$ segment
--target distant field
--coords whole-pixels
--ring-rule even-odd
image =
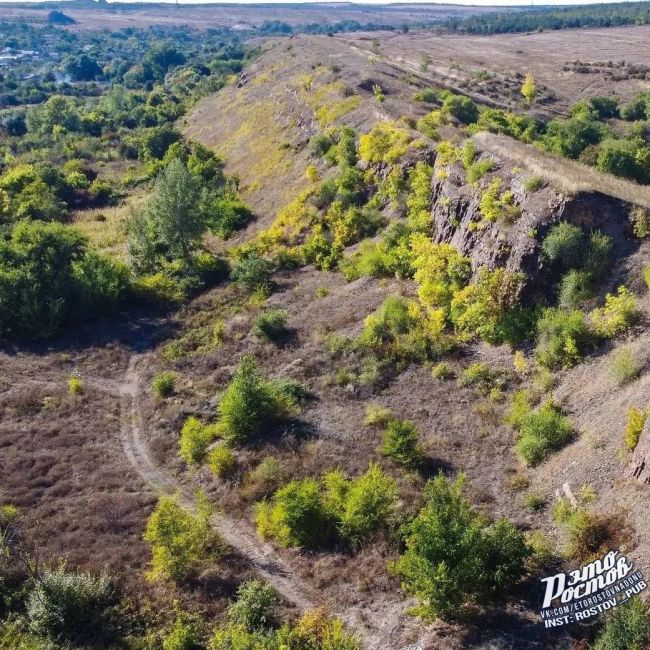
[[[433,34],[426,31],[408,34],[384,34],[379,41],[382,56],[400,62],[417,71],[424,53],[431,58],[429,72],[465,83],[470,90],[480,90],[492,84],[494,97],[502,101],[508,99],[508,95],[498,83],[518,73],[532,72],[538,85],[542,84],[555,93],[557,101],[546,103],[544,107],[561,111],[580,98],[598,95],[616,95],[625,101],[638,92],[650,89],[650,26],[599,29],[569,30],[527,34],[507,34],[490,36]],[[355,34],[346,38],[359,46],[368,47],[368,36]],[[478,78],[483,70],[497,76],[492,80]]]
[[[61,9],[78,22],[72,29],[118,29],[128,27],[144,27],[152,25],[187,26],[202,29],[218,27],[250,28],[261,25],[264,21],[279,21],[293,25],[314,23],[329,24],[341,21],[354,21],[398,26],[437,22],[454,17],[462,17],[499,9],[495,7],[468,7],[440,4],[402,4],[391,6],[367,5],[355,5],[344,3],[321,4],[241,5],[232,4],[179,6],[171,5],[131,5],[90,8],[64,4]],[[0,19],[21,17],[34,22],[45,21],[49,11],[54,8],[54,2],[51,7],[43,5],[37,7],[17,4],[0,5]]]

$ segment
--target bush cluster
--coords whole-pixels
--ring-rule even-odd
[[[324,475],[320,481],[312,478],[292,481],[277,491],[270,501],[258,504],[256,511],[256,520],[258,532],[262,537],[275,539],[282,546],[305,546],[311,548],[321,548],[339,539],[356,548],[371,535],[388,525],[394,509],[397,493],[395,481],[384,473],[378,465],[372,463],[364,475],[349,480],[340,470],[334,470]]]

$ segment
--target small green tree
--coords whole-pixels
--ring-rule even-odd
[[[262,432],[290,415],[296,408],[295,401],[280,389],[279,382],[273,382],[263,377],[252,356],[248,355],[242,358],[218,405],[219,420],[218,424],[220,433],[229,441],[240,442],[259,436]]]
[[[218,557],[219,540],[210,523],[212,508],[203,494],[199,494],[196,515],[182,506],[175,497],[161,496],[155,509],[148,519],[144,536],[145,541],[149,543],[152,555],[151,566],[148,576],[151,580],[169,579],[179,582],[196,576]]]
[[[419,599],[418,614],[427,619],[453,616],[464,605],[475,602],[486,603],[495,595],[515,583],[523,574],[525,561],[531,552],[522,534],[509,521],[502,519],[490,526],[474,511],[463,493],[465,481],[463,475],[452,484],[441,474],[426,484],[425,491],[426,503],[415,519],[405,528],[405,552],[392,568],[402,579],[402,589]]]
[[[419,435],[416,427],[412,422],[396,420],[394,419],[389,421],[384,433],[382,442],[381,453],[392,458],[399,463],[409,467],[415,467],[420,464],[423,458],[423,453],[419,444]]]
[[[537,88],[534,79],[533,75],[531,73],[527,73],[523,84],[521,88],[521,94],[525,99],[528,106],[531,106],[534,99],[537,93]]]
[[[152,272],[158,265],[157,254],[162,253],[170,259],[190,260],[191,255],[197,248],[206,229],[206,219],[200,208],[200,184],[198,180],[179,159],[173,159],[157,177],[153,192],[141,213],[132,216],[127,224],[129,253],[136,269],[143,272]]]
[[[373,463],[364,474],[349,481],[339,470],[326,474],[323,480],[326,488],[325,498],[329,509],[338,521],[337,526],[340,534],[352,547],[356,547],[387,523],[393,511],[397,494],[397,485],[394,479],[384,473],[378,464]]]

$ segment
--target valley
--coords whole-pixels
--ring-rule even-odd
[[[1,8],[6,47],[33,53],[3,67],[0,83],[1,172],[0,313],[0,649],[303,650],[518,648],[642,649],[650,644],[650,615],[642,595],[591,622],[546,629],[539,617],[542,577],[581,566],[616,549],[650,575],[650,530],[647,523],[650,378],[647,349],[650,308],[650,97],[646,25],[484,36],[423,28],[284,35],[240,34],[238,8],[204,7],[180,26],[163,7],[115,10],[106,30],[98,32],[85,15],[97,10],[72,3],[70,26],[44,26],[39,9]],[[431,18],[426,7],[394,5],[390,25]],[[345,20],[367,19],[347,6]],[[34,23],[11,22],[33,10]]]

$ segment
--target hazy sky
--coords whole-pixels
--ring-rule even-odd
[[[600,2],[621,2],[625,0],[539,0],[532,2],[527,2],[520,0],[447,0],[438,4],[476,5],[485,6],[519,6],[566,5],[579,5],[596,4]],[[260,0],[217,0],[213,0],[222,4],[253,4],[260,3]],[[390,0],[355,0],[354,4],[395,4]],[[294,3],[301,0],[261,0],[262,4],[277,4]],[[207,4],[212,0],[179,0],[179,4]],[[400,4],[431,4],[426,0],[406,0]],[[332,2],[338,2],[338,0],[307,0],[306,3],[315,2],[322,4]],[[154,0],[158,3],[164,3],[175,4],[177,0]],[[146,3],[148,0],[123,0],[130,3]],[[0,4],[12,2],[16,2],[17,0],[0,0]],[[18,0],[25,2],[39,2],[43,0]],[[116,0],[107,0],[112,3]]]

